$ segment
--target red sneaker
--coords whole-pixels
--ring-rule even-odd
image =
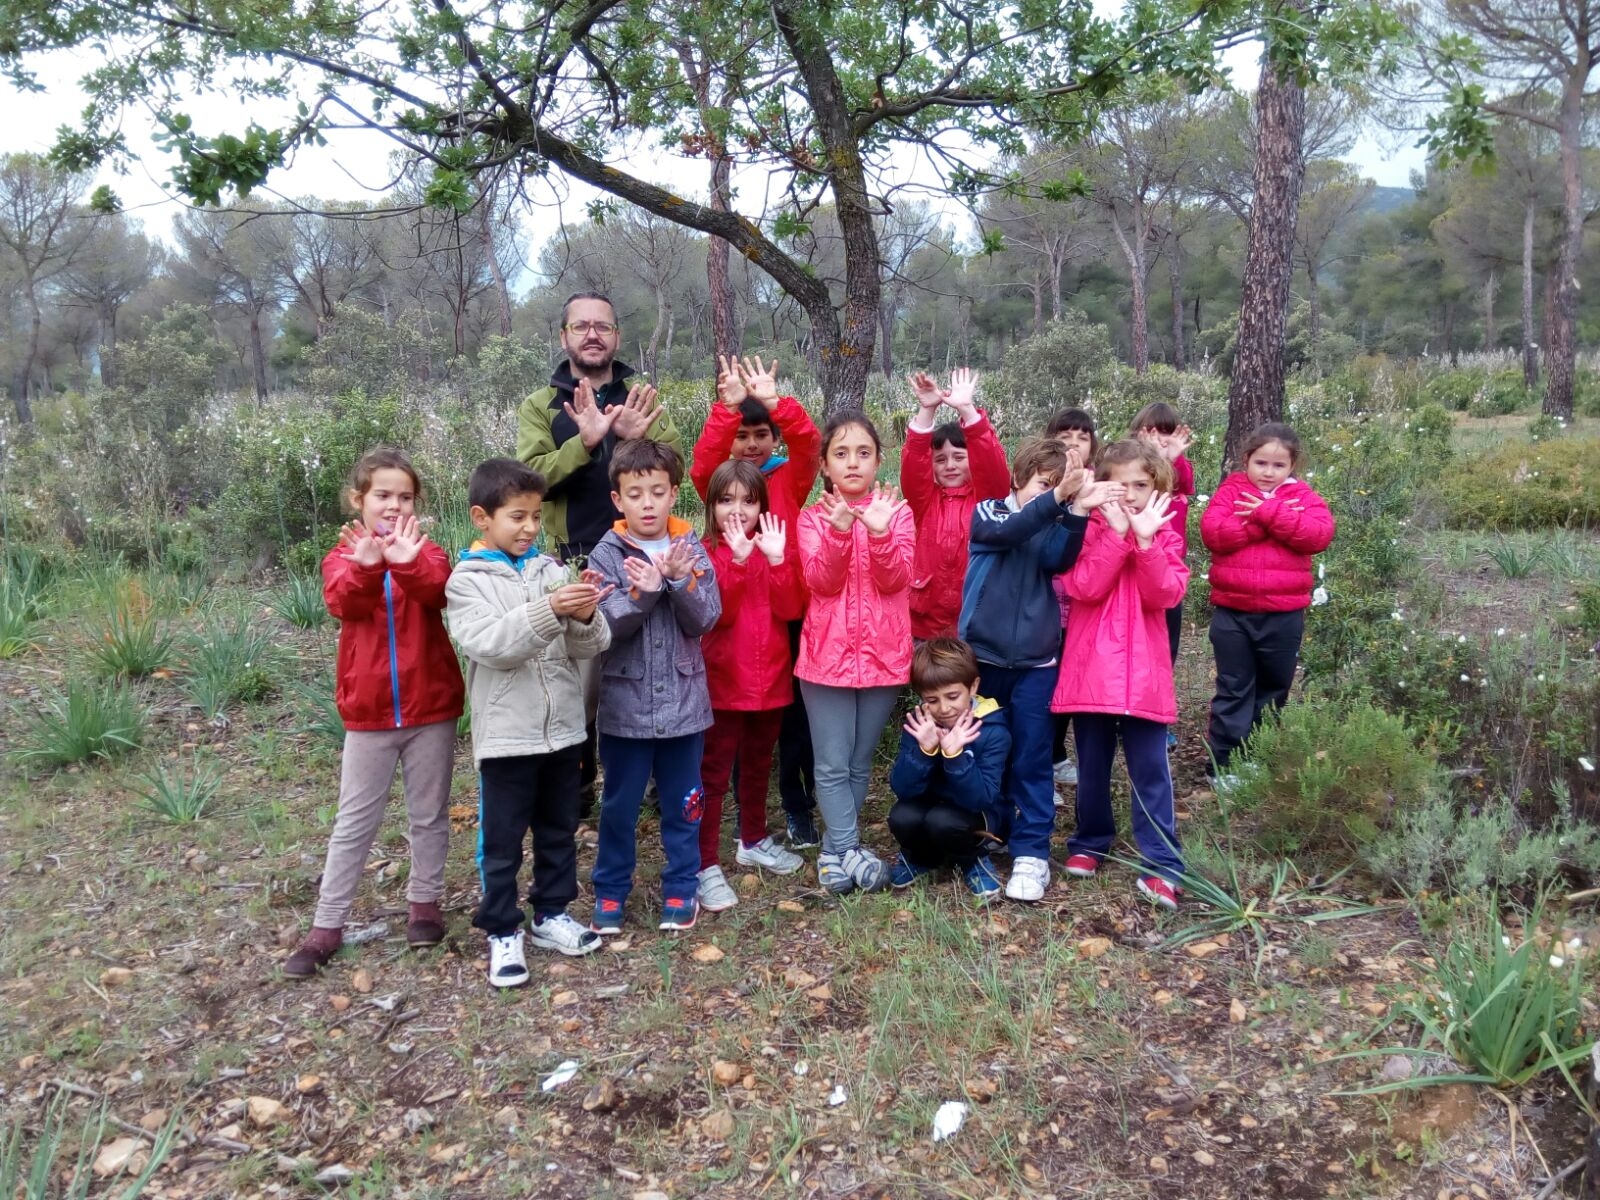
[[[1099,860],[1089,855],[1083,854],[1074,854],[1066,859],[1064,867],[1067,874],[1085,879],[1094,877],[1098,870]]]
[[[1158,906],[1175,911],[1178,907],[1178,900],[1181,890],[1166,880],[1156,876],[1143,876],[1137,880],[1137,889]]]

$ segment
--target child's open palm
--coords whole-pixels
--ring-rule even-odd
[[[342,548],[341,557],[364,567],[376,567],[384,562],[384,543],[358,521],[351,521],[340,529],[339,542]]]
[[[717,394],[719,403],[731,409],[737,409],[746,397],[746,387],[740,372],[737,358],[718,355],[719,372],[717,380]]]
[[[736,365],[748,397],[758,400],[769,410],[775,409],[778,401],[777,376],[779,365],[776,359],[768,369],[760,357],[746,357]]]
[[[631,590],[640,594],[658,592],[663,587],[663,576],[656,563],[647,559],[629,556],[624,559],[623,566]]]
[[[943,753],[949,757],[957,757],[982,734],[982,721],[969,710],[959,716],[949,729],[941,731],[940,746]]]
[[[936,381],[924,371],[917,371],[906,377],[919,406],[929,416],[945,402],[946,395],[939,387]]]
[[[871,535],[881,535],[886,532],[893,517],[906,502],[900,497],[898,489],[892,486],[875,485],[869,503],[860,511],[859,517]]]
[[[1167,524],[1176,516],[1176,512],[1172,507],[1172,494],[1163,492],[1154,494],[1140,512],[1127,515],[1128,523],[1141,547],[1148,547],[1161,527]]]
[[[415,561],[428,541],[426,534],[422,532],[418,520],[412,513],[399,516],[392,534],[384,541],[383,558],[391,564],[407,564]]]
[[[1096,481],[1091,479],[1080,487],[1073,502],[1075,507],[1085,513],[1091,512],[1097,508],[1104,508],[1107,512],[1118,505],[1125,495],[1125,484],[1103,480]]]
[[[1126,535],[1130,529],[1130,516],[1125,507],[1121,497],[1114,501],[1103,503],[1100,507],[1100,511],[1111,529],[1119,536]]]
[[[747,561],[755,547],[755,543],[746,533],[741,519],[732,512],[725,516],[720,528],[723,538],[731,553],[735,563],[741,564]]]
[[[913,736],[924,753],[931,754],[938,752],[941,742],[941,730],[933,719],[920,704],[911,710],[903,726],[904,730]]]
[[[655,555],[655,561],[661,575],[665,580],[674,581],[685,578],[691,571],[693,564],[693,554],[685,537],[672,542],[666,553]]]
[[[770,564],[777,565],[783,561],[787,545],[787,533],[786,524],[773,513],[769,512],[760,515],[758,523],[757,547]]]
[[[964,421],[975,412],[975,396],[978,379],[978,374],[969,368],[961,367],[954,370],[951,377],[951,386],[945,394],[945,401],[960,413]]]
[[[858,516],[857,511],[841,496],[833,492],[824,491],[819,496],[818,503],[830,524],[840,532],[847,532]]]

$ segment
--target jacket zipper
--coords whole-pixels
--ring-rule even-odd
[[[535,668],[545,697],[543,720],[543,744],[548,747],[550,743],[550,713],[552,705],[552,699],[545,676],[541,655],[541,660]],[[531,585],[524,571],[523,580],[526,592],[531,596]]]
[[[394,715],[394,728],[402,728],[402,707],[397,652],[397,643],[391,572],[385,571],[384,578],[384,589],[389,649],[389,659]]]

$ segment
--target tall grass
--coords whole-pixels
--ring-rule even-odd
[[[114,608],[95,629],[95,639],[90,651],[90,659],[98,674],[108,677],[132,679],[146,677],[169,665],[173,658],[176,639],[170,631],[166,630],[145,605],[125,604]]]
[[[91,1165],[108,1130],[108,1115],[103,1106],[89,1117],[79,1134],[76,1150],[68,1161],[62,1151],[70,1151],[67,1139],[70,1093],[59,1089],[48,1106],[30,1154],[25,1147],[27,1121],[20,1116],[0,1132],[0,1196],[25,1200],[87,1200],[97,1183]],[[126,1187],[117,1190],[113,1179],[94,1194],[121,1200],[135,1200],[169,1158],[178,1137],[180,1112],[175,1112],[145,1151],[146,1161],[137,1173],[130,1172]]]
[[[277,657],[273,630],[255,621],[251,613],[241,611],[212,619],[190,643],[188,651],[188,673],[184,685],[185,695],[208,718],[218,718],[232,704],[262,700],[274,690],[273,670]]]
[[[48,770],[97,758],[108,759],[135,749],[143,740],[148,713],[127,683],[99,683],[72,679],[64,691],[53,690],[46,693],[36,705],[15,715],[18,732],[8,758],[20,767],[31,770]]]
[[[301,629],[315,629],[327,623],[331,615],[324,600],[320,578],[291,572],[285,584],[272,594],[270,605],[275,614],[290,624]]]
[[[159,819],[171,823],[184,824],[198,821],[219,789],[222,781],[222,769],[214,756],[197,750],[186,767],[162,764],[145,773],[132,789],[140,798],[139,808]]]

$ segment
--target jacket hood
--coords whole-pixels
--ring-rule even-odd
[[[474,540],[469,548],[461,552],[458,562],[463,563],[503,564],[519,574],[539,556],[540,552],[537,546],[531,547],[527,553],[519,557],[514,557],[505,551],[490,547],[481,540]]]
[[[992,698],[979,696],[974,698],[973,715],[979,718],[989,716],[1001,710],[1001,704]]]

